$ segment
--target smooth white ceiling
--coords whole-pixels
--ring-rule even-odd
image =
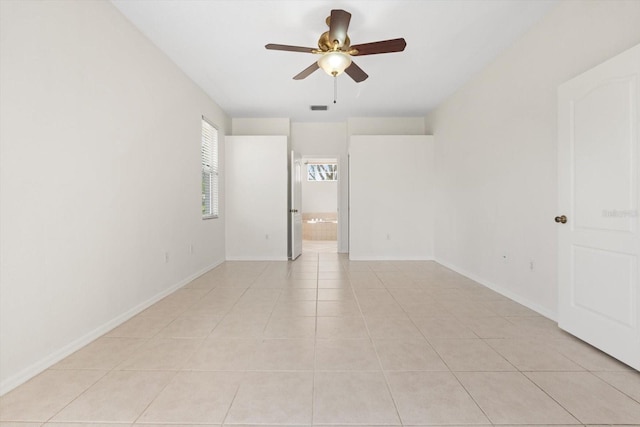
[[[342,121],[348,117],[403,116],[423,116],[454,92],[520,36],[555,4],[555,0],[432,0],[379,1],[372,0],[320,1],[176,0],[112,0],[116,7],[203,89],[232,117],[289,117],[293,121]],[[332,9],[344,9],[352,14],[348,35],[354,44],[404,37],[408,45],[404,52],[357,57],[353,60],[370,75],[366,81],[357,84],[344,74],[338,77],[338,103],[333,105],[334,79],[319,69],[305,80],[295,81],[291,78],[317,60],[317,56],[306,53],[268,51],[263,46],[268,43],[315,47],[320,34],[327,30],[325,19]],[[329,111],[310,112],[311,104],[329,105]]]

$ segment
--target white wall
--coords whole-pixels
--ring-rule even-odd
[[[290,136],[290,120],[287,118],[232,118],[232,135],[255,135],[259,136],[276,135],[283,135]]]
[[[350,249],[349,258],[353,260],[424,260],[433,259],[433,214],[434,204],[432,195],[434,176],[433,153],[433,136],[404,136],[351,136],[350,141],[350,170],[349,174],[350,190]]]
[[[338,190],[338,181],[308,181],[304,176],[302,184],[302,192],[303,196],[302,201],[302,212],[305,213],[313,212],[324,213],[328,213],[337,212]]]
[[[0,86],[3,90],[0,105],[0,235],[1,266],[0,273],[0,393],[6,392],[224,259],[224,219],[201,220],[200,167],[201,114],[207,117],[220,128],[221,137],[230,126],[229,118],[193,83],[107,1],[34,1],[0,1]]]
[[[302,182],[302,213],[317,212],[338,212],[338,185],[339,181],[307,181],[307,163],[304,167]],[[308,161],[315,162],[321,162],[325,161],[330,163],[336,161],[336,159],[304,159],[305,163]],[[342,171],[338,169],[338,175],[340,176]]]
[[[597,1],[563,1],[516,43],[463,88],[427,117],[427,130],[433,132],[436,142],[437,196],[435,249],[437,260],[478,281],[488,285],[552,318],[557,314],[557,260],[556,225],[553,220],[557,213],[557,163],[556,159],[557,109],[556,91],[559,84],[640,42],[640,1],[601,0]]]
[[[425,117],[393,117],[377,118],[350,118],[345,122],[291,122],[291,141],[293,149],[307,157],[333,157],[338,159],[339,177],[338,190],[339,194],[338,199],[338,252],[345,253],[349,252],[349,224],[348,201],[349,188],[348,177],[349,172],[348,149],[348,143],[350,135],[423,135],[425,131]]]
[[[292,122],[291,127],[291,139],[293,150],[307,157],[337,158],[338,162],[339,177],[338,186],[338,237],[338,252],[345,253],[349,251],[348,244],[348,179],[347,126],[346,122],[316,123],[302,122]],[[303,203],[305,203],[305,194],[303,189]]]
[[[227,260],[287,260],[288,230],[287,226],[288,214],[288,176],[287,167],[288,161],[287,136],[227,136],[226,141],[226,253]]]
[[[361,118],[348,118],[348,135],[425,135],[425,117],[381,117]]]

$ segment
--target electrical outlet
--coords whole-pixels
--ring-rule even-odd
[[[529,267],[532,272],[534,269],[534,262],[532,259],[529,264]]]
[[[165,262],[166,263],[170,262],[169,261],[169,252],[165,252],[164,256]]]

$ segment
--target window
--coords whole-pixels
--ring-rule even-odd
[[[338,177],[337,164],[333,163],[311,163],[307,165],[307,181],[337,181]]]
[[[203,219],[218,218],[219,214],[218,195],[219,184],[218,167],[218,130],[203,117],[202,122],[201,156],[202,168],[202,215]]]

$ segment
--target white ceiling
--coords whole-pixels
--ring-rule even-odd
[[[232,117],[289,117],[293,121],[342,121],[348,117],[397,116],[423,116],[450,95],[512,43],[553,6],[556,0],[365,0],[308,1],[298,0],[278,1],[220,0],[112,0],[114,5],[200,86]],[[405,38],[407,45],[405,52],[355,57],[354,61],[370,76],[365,82],[355,83],[345,74],[338,77],[338,103],[333,105],[333,78],[318,70],[305,80],[296,81],[291,78],[318,59],[314,54],[265,50],[264,45],[270,43],[315,47],[320,34],[328,29],[324,21],[332,9],[343,9],[353,14],[348,33],[353,45],[401,37]],[[329,111],[310,112],[311,104],[329,105]]]

